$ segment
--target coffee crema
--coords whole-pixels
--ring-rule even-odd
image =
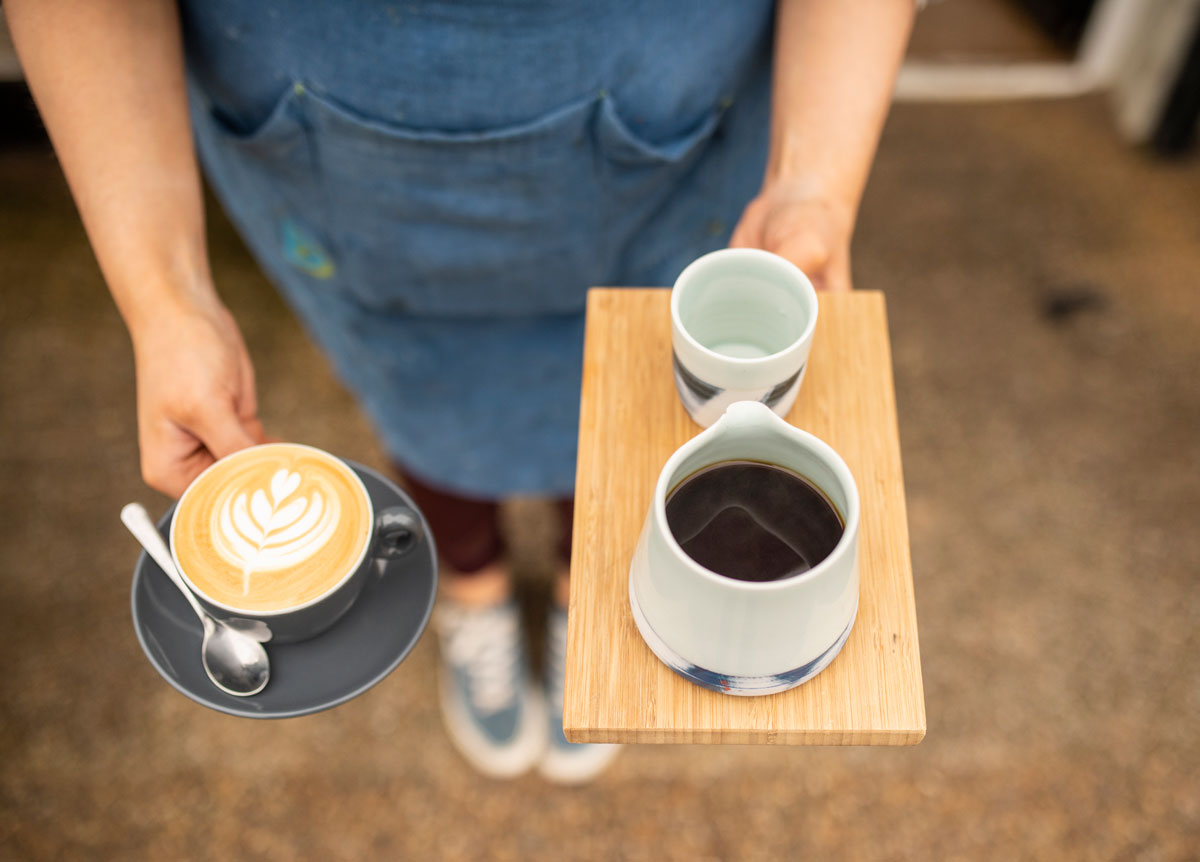
[[[321,451],[297,444],[275,443],[244,449],[215,463],[187,489],[175,512],[170,541],[177,564],[194,587],[205,597],[228,608],[253,612],[276,611],[297,607],[319,597],[342,580],[358,564],[371,535],[371,505],[361,481],[344,463]]]
[[[831,554],[843,536],[844,523],[834,504],[812,482],[783,466],[747,460],[730,460],[709,465],[684,478],[666,497],[667,524],[678,544],[692,559],[709,570],[737,580],[763,582],[784,579],[810,570]]]

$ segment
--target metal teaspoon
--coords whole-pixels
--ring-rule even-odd
[[[144,507],[138,503],[129,503],[121,510],[121,520],[151,557],[180,590],[200,619],[203,626],[202,661],[206,674],[215,686],[232,696],[250,696],[262,691],[269,679],[269,662],[265,649],[257,638],[235,628],[209,614],[199,603],[180,577],[166,543]]]

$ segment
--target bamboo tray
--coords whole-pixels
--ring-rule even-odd
[[[905,503],[884,296],[872,291],[820,295],[820,315],[806,379],[787,420],[825,440],[841,454],[855,476],[861,496],[859,613],[850,637],[835,661],[815,678],[788,692],[762,697],[727,696],[693,685],[663,665],[639,637],[628,602],[628,567],[661,467],[674,450],[700,431],[679,402],[672,378],[668,289],[595,288],[588,295],[567,648],[564,729],[569,741],[617,743],[763,743],[817,745],[910,745],[923,739],[926,725]]]

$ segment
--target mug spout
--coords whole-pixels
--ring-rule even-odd
[[[744,400],[732,403],[725,410],[722,416],[713,426],[730,430],[752,427],[758,428],[775,427],[781,424],[787,426],[786,421],[777,416],[767,405],[759,401]]]

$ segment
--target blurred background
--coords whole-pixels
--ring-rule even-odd
[[[163,683],[145,659],[131,629],[127,593],[137,548],[116,520],[121,504],[138,498],[159,512],[168,504],[138,478],[132,353],[10,49],[0,48],[0,535],[0,855],[5,858],[788,859],[1195,859],[1200,853],[1200,483],[1200,164],[1193,149],[1200,101],[1200,3],[1183,0],[954,0],[922,11],[868,189],[854,246],[855,285],[888,294],[928,718],[928,738],[914,749],[631,746],[594,785],[563,791],[532,775],[507,784],[477,777],[444,738],[435,698],[432,636],[380,686],[338,709],[306,718],[260,723],[221,715],[194,704]],[[214,277],[249,341],[268,430],[381,467],[386,463],[363,419],[214,205],[209,212]],[[507,507],[523,589],[535,611],[553,570],[547,512],[536,500]]]

